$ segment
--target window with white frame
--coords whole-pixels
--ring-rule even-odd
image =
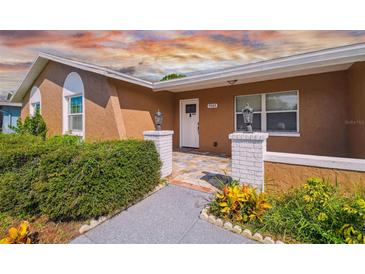
[[[76,135],[85,137],[84,136],[84,86],[81,78],[79,74],[75,72],[71,72],[66,78],[63,88],[63,134],[69,134]]]
[[[40,102],[36,102],[31,104],[35,114],[37,111],[40,112]]]
[[[299,95],[298,91],[289,91],[285,92],[265,93],[264,94],[235,96],[235,123],[236,131],[243,131],[243,120],[242,109],[246,106],[247,102],[253,109],[253,130],[256,131],[286,133],[295,133],[299,132],[299,110],[298,106],[299,100]]]
[[[83,121],[82,123],[83,115],[83,101],[82,96],[72,96],[68,98],[68,107],[69,105],[68,113],[68,120],[69,124],[68,125],[68,129],[72,132],[82,132],[83,128]]]
[[[38,87],[35,86],[31,89],[29,102],[30,106],[29,108],[30,114],[32,117],[37,111],[41,112],[41,96],[40,91]]]

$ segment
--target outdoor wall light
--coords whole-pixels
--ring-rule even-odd
[[[156,130],[161,130],[161,126],[163,121],[163,114],[158,110],[155,114],[154,116],[156,128]]]
[[[247,132],[253,132],[252,126],[253,120],[253,109],[249,106],[248,102],[245,107],[242,111],[243,117],[243,130]]]

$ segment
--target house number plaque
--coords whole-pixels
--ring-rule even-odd
[[[207,105],[208,109],[213,109],[218,107],[218,104],[216,103],[210,103]]]

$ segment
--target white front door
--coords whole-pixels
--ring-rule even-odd
[[[180,131],[180,146],[183,147],[199,148],[199,99],[189,99],[187,100],[180,100],[180,126],[181,124]]]

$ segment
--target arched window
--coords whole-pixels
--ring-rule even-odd
[[[29,101],[30,105],[29,107],[30,111],[30,115],[33,116],[36,112],[37,111],[41,112],[41,94],[39,88],[35,86],[33,86],[30,93],[30,97]]]
[[[66,78],[63,88],[63,133],[81,136],[84,136],[84,87],[82,80],[79,74],[75,72],[71,72]]]

